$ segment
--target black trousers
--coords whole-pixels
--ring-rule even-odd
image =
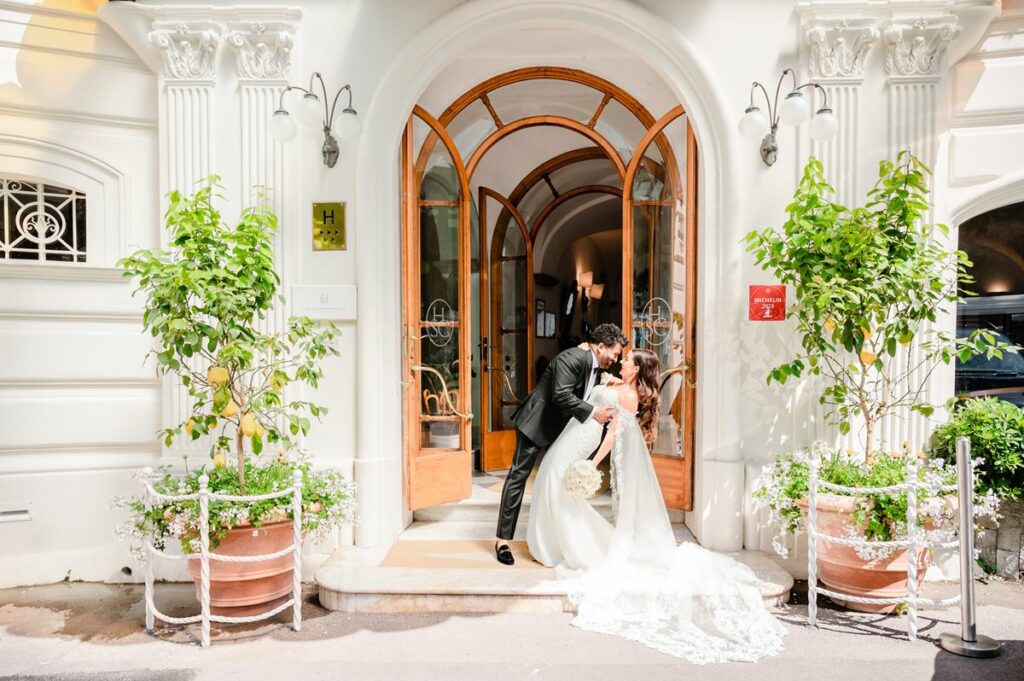
[[[517,429],[516,434],[516,447],[512,466],[505,481],[502,492],[497,529],[497,538],[508,540],[513,538],[525,492],[526,484],[538,457],[546,448],[538,445]]]

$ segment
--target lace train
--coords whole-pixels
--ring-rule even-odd
[[[580,628],[637,641],[662,652],[699,664],[734,661],[753,662],[782,651],[785,629],[765,608],[756,578],[746,566],[692,544],[683,544],[676,549],[677,555],[671,567],[663,569],[629,563],[618,568],[588,572],[579,582],[570,597],[579,610],[571,624]]]

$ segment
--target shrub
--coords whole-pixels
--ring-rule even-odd
[[[999,497],[1019,499],[1024,491],[1024,410],[1008,402],[992,397],[967,399],[958,404],[951,420],[934,431],[931,442],[932,454],[955,462],[956,441],[960,437],[967,437],[971,442],[972,458],[985,460],[978,472],[977,484],[993,488]]]

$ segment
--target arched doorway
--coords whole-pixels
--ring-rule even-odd
[[[406,504],[410,510],[468,497],[473,463],[485,471],[509,467],[514,443],[511,414],[533,384],[537,328],[551,326],[534,308],[533,282],[538,275],[558,279],[538,269],[538,238],[559,229],[549,219],[581,199],[612,198],[620,205],[618,269],[615,284],[580,271],[564,293],[557,322],[570,328],[578,296],[583,311],[606,290],[617,299],[616,319],[636,347],[651,348],[662,359],[662,412],[653,453],[667,503],[673,508],[691,510],[694,457],[696,306],[697,149],[695,135],[682,106],[676,105],[657,119],[635,99],[613,83],[582,71],[555,67],[531,67],[511,71],[486,80],[459,97],[436,118],[417,105],[408,122],[403,143],[403,247],[404,315]],[[507,196],[484,184],[474,188],[475,177],[487,155],[506,140],[536,128],[558,128],[576,135],[583,147],[550,156],[527,173]],[[557,187],[554,174],[590,161],[606,163],[615,182],[589,182]],[[562,329],[560,351],[576,338]],[[544,98],[545,89],[562,93],[561,98]],[[539,89],[540,96],[522,96],[525,88]],[[537,199],[538,190],[552,193],[547,200]]]
[[[735,285],[735,264],[743,257],[741,209],[731,190],[740,184],[741,154],[730,145],[732,109],[712,70],[681,27],[669,24],[630,0],[548,0],[475,0],[459,4],[420,31],[386,70],[368,107],[358,145],[355,198],[352,205],[353,243],[360,253],[355,264],[359,320],[351,335],[358,358],[353,389],[357,410],[354,432],[352,474],[359,485],[358,518],[353,535],[357,547],[389,545],[413,520],[407,504],[408,475],[401,400],[408,377],[402,335],[403,319],[401,203],[400,141],[411,110],[454,63],[475,58],[476,46],[516,41],[538,28],[578,36],[589,44],[599,41],[617,47],[663,84],[667,94],[660,111],[682,102],[700,143],[698,200],[702,229],[698,251],[700,278],[697,337],[699,345],[694,464],[693,511],[686,515],[686,524],[703,546],[731,552],[743,547],[745,473],[740,409],[743,365],[735,341],[746,301],[742,287]],[[428,109],[440,112],[452,101],[449,97]]]

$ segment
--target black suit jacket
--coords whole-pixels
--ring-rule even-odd
[[[582,399],[591,373],[593,360],[591,351],[577,348],[570,348],[558,354],[549,365],[531,392],[512,415],[512,420],[518,429],[537,445],[545,447],[556,439],[570,419],[574,417],[581,422],[586,421],[595,407]]]

